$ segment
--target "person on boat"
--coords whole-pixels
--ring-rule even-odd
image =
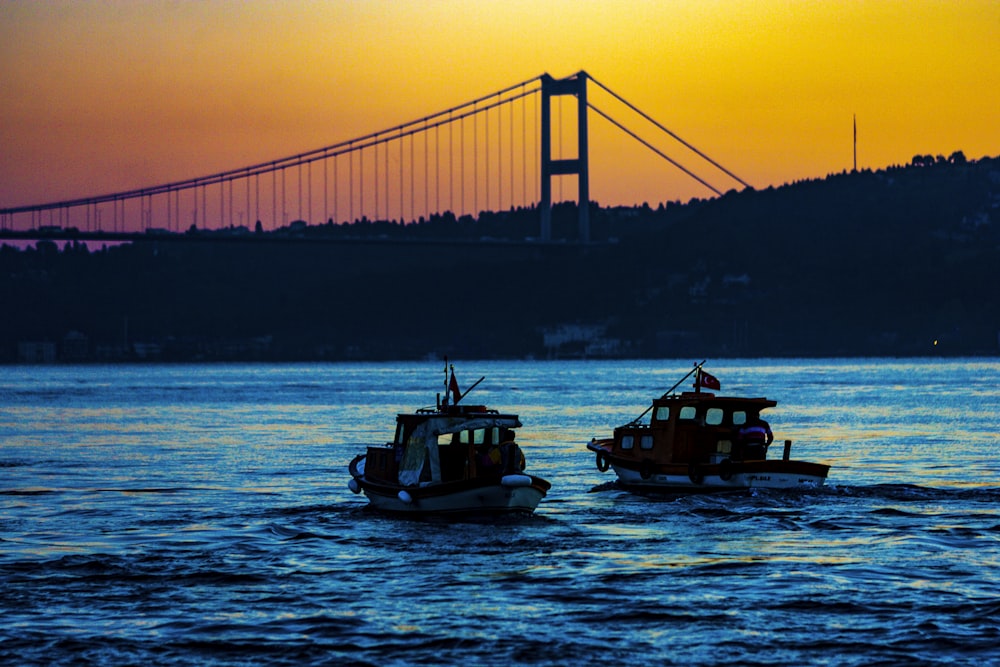
[[[766,458],[767,447],[773,442],[773,436],[769,424],[757,415],[752,415],[739,430],[737,439],[744,460],[757,460]]]
[[[477,474],[481,476],[500,473],[502,461],[500,447],[494,444],[477,446],[477,453],[476,460]]]
[[[525,457],[522,450],[514,441],[506,442],[501,445],[502,467],[502,474],[507,475],[520,473],[525,469],[526,465]]]
[[[515,433],[509,429],[505,428],[501,431],[500,438],[499,451],[500,455],[499,470],[502,475],[516,474],[522,472],[525,468],[525,458],[521,449],[515,441]]]
[[[498,442],[481,445],[477,445],[476,450],[477,473],[481,475],[486,474],[501,474],[505,468],[504,448],[514,443],[515,434],[511,429],[504,427],[500,429]]]

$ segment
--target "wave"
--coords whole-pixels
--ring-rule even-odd
[[[885,483],[869,485],[849,485],[831,484],[805,489],[763,489],[759,488],[707,493],[650,492],[630,494],[654,502],[676,502],[681,499],[702,499],[719,498],[729,501],[736,499],[754,499],[765,502],[818,497],[835,497],[882,498],[888,500],[968,500],[988,502],[1000,500],[1000,487],[985,486],[969,487],[925,486],[901,483]],[[589,493],[616,491],[628,493],[616,480],[600,484],[589,489]]]
[[[881,499],[896,501],[924,501],[947,500],[986,502],[1000,501],[1000,487],[968,487],[924,486],[912,484],[876,484],[852,486],[828,485],[817,490],[820,495],[842,495],[851,497]]]

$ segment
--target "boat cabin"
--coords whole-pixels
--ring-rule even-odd
[[[612,454],[654,464],[716,464],[725,460],[736,461],[764,460],[771,440],[769,427],[760,417],[761,411],[775,406],[778,402],[764,398],[725,397],[702,391],[665,396],[654,400],[651,409],[652,413],[649,424],[632,423],[616,428],[614,432]]]
[[[499,477],[524,469],[523,455],[515,441],[515,429],[522,426],[516,415],[501,414],[484,406],[446,406],[441,409],[428,409],[398,415],[394,440],[386,445],[368,447],[364,474],[372,481],[417,486],[492,476]]]

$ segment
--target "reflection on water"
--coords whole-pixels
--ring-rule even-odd
[[[596,468],[585,442],[633,419],[690,368],[690,362],[464,362],[456,365],[463,387],[485,374],[475,401],[521,414],[520,438],[531,469],[554,483],[534,516],[493,522],[402,521],[374,514],[346,488],[348,461],[367,446],[392,439],[394,413],[433,404],[444,375],[437,363],[221,366],[8,367],[0,372],[0,657],[5,664],[440,664],[808,664],[983,664],[1000,659],[999,463],[1000,363],[990,360],[726,360],[709,366],[727,392],[769,396],[780,403],[768,416],[777,439],[793,439],[793,457],[833,464],[827,487],[807,492],[758,492],[716,496],[639,496],[624,492]]]

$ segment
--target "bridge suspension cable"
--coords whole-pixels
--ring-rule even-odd
[[[589,79],[603,90],[612,96],[627,107],[709,163],[745,187],[753,187],[747,182],[689,143],[618,94],[588,74]],[[597,112],[626,132],[638,139],[633,133],[627,130],[602,112],[595,108]],[[704,184],[705,183],[682,167],[684,171]],[[681,167],[677,163],[661,154],[661,156],[667,159],[676,166]],[[719,194],[714,187],[708,186]]]
[[[600,115],[630,136],[638,141],[664,159],[697,181],[720,196],[724,193],[661,151],[603,111],[592,104],[588,102],[588,107]]]
[[[423,117],[383,130],[316,149],[281,158],[204,176],[102,195],[3,209],[3,213],[8,214],[66,208],[167,193],[207,185],[211,185],[277,171],[360,150],[419,133],[426,133],[441,126],[487,111],[538,92],[540,85],[530,89],[524,89],[528,85],[539,84],[540,77],[535,77],[501,90]],[[489,100],[494,100],[486,104],[478,105]]]

